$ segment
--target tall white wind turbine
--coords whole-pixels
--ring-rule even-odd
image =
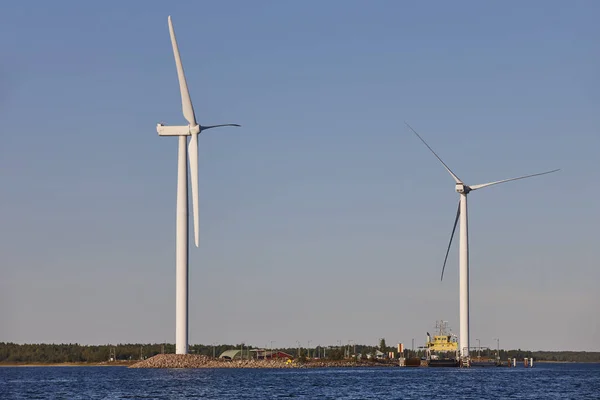
[[[454,180],[456,184],[455,189],[460,195],[458,208],[450,240],[445,257],[441,275],[442,280],[448,255],[457,224],[460,218],[459,270],[459,310],[460,328],[459,339],[460,353],[462,358],[468,360],[470,344],[469,337],[469,256],[467,195],[472,191],[486,187],[502,183],[547,174],[558,171],[560,169],[535,174],[470,186],[465,184],[442,160],[425,141],[409,124],[405,122],[408,127],[425,145],[441,163]]]
[[[183,114],[189,125],[181,126],[166,126],[162,124],[157,124],[157,131],[160,136],[179,136],[176,221],[176,354],[187,354],[188,348],[188,221],[187,156],[189,151],[189,167],[191,175],[192,199],[194,223],[194,241],[197,248],[199,246],[198,173],[198,136],[202,131],[213,128],[225,126],[241,126],[237,124],[227,124],[208,126],[202,126],[197,123],[185,77],[177,42],[170,15],[168,21],[170,36],[174,54],[181,94]],[[186,150],[187,136],[191,136],[189,143]]]

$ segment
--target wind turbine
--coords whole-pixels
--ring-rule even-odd
[[[188,220],[187,157],[189,151],[189,166],[191,177],[192,196],[194,224],[194,241],[197,248],[199,246],[198,175],[198,136],[202,131],[213,128],[225,126],[241,126],[236,124],[227,124],[207,126],[202,126],[197,123],[185,77],[177,42],[171,18],[169,15],[168,20],[171,41],[176,64],[181,96],[183,114],[189,125],[181,126],[166,126],[160,123],[156,125],[159,136],[179,136],[178,159],[177,195],[176,220],[176,354],[187,354],[188,348],[188,233]],[[191,136],[187,149],[187,136]]]
[[[425,145],[441,163],[454,180],[456,184],[455,189],[460,195],[458,208],[450,240],[445,257],[441,275],[442,281],[448,255],[457,224],[460,218],[459,272],[459,308],[460,330],[459,344],[461,357],[468,360],[469,355],[469,262],[468,223],[467,196],[471,191],[498,184],[556,172],[560,169],[534,174],[476,185],[466,185],[442,160],[425,141],[409,124],[405,122],[408,127]]]

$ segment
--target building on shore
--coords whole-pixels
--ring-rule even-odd
[[[233,350],[228,350],[223,353],[218,357],[222,359],[237,360],[256,359],[260,360],[265,359],[291,359],[294,357],[287,353],[280,351],[275,350],[259,349],[242,350],[240,349],[231,349]]]

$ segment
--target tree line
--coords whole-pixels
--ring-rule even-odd
[[[171,343],[98,345],[62,344],[21,344],[0,342],[0,363],[84,363],[92,363],[107,362],[112,358],[117,361],[136,360],[145,359],[161,353],[175,353],[175,345]],[[385,354],[396,349],[385,345],[385,340],[381,340],[379,346],[373,346],[354,344],[335,346],[316,346],[309,349],[305,347],[279,348],[272,349],[287,353],[296,358],[324,358],[336,360],[358,356],[364,357],[368,354],[374,354],[377,349]],[[500,359],[515,358],[519,360],[526,358],[533,358],[537,361],[575,362],[600,362],[600,352],[570,351],[548,351],[506,350],[500,349]],[[205,345],[197,344],[189,346],[189,353],[217,357],[224,351],[234,349],[254,349],[258,347],[244,344],[229,345],[225,344]],[[425,354],[421,351],[404,350],[404,357],[421,357]],[[496,349],[486,351],[482,356],[496,356]],[[478,354],[474,351],[470,354],[474,357]]]
[[[92,363],[105,362],[111,360],[122,361],[146,359],[155,355],[164,353],[168,354],[175,353],[175,344],[167,343],[141,344],[143,343],[106,345],[55,344],[21,344],[0,342],[0,363]],[[315,358],[342,359],[350,357],[356,352],[365,354],[374,351],[376,347],[357,345],[333,347],[317,346],[310,349],[304,348],[273,348],[274,351],[281,351],[289,354],[296,358]],[[189,353],[215,357],[228,350],[238,349],[246,351],[258,347],[245,344],[222,344],[208,345],[197,344],[189,346]]]

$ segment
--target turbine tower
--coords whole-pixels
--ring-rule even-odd
[[[460,353],[462,358],[468,360],[470,344],[469,337],[469,256],[467,195],[472,191],[486,187],[502,183],[547,174],[558,171],[559,169],[535,174],[470,186],[465,184],[442,160],[425,141],[409,124],[405,122],[408,127],[425,145],[441,163],[454,180],[456,184],[455,189],[460,195],[458,207],[450,240],[445,257],[441,275],[442,281],[448,255],[457,224],[460,218],[459,270],[459,303],[460,335],[459,339]]]
[[[183,114],[189,125],[181,126],[166,126],[162,124],[157,124],[157,131],[160,136],[178,136],[178,166],[176,220],[176,354],[187,354],[188,348],[188,222],[187,156],[189,152],[189,167],[191,176],[192,198],[194,225],[194,241],[197,248],[199,246],[198,175],[198,136],[202,131],[213,128],[225,126],[241,126],[236,124],[228,124],[208,126],[202,126],[197,123],[185,77],[177,42],[170,15],[168,21],[171,41],[176,64],[182,102]],[[191,137],[187,147],[187,136]]]

